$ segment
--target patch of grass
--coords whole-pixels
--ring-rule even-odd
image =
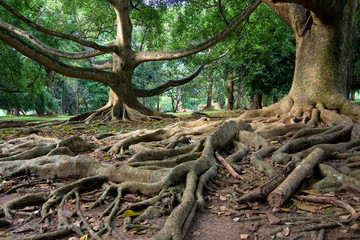
[[[70,116],[58,116],[46,117],[42,117],[30,115],[28,116],[2,116],[0,117],[0,121],[27,121],[31,122],[46,121],[62,120],[66,120],[70,118]]]

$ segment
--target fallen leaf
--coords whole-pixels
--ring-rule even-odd
[[[224,196],[220,195],[220,197],[219,197],[221,201],[226,201],[228,199]]]
[[[260,226],[260,222],[255,222],[257,223],[252,224],[249,230],[252,232],[256,232],[259,228]]]
[[[213,205],[209,206],[207,208],[211,209],[215,206]]]
[[[238,222],[240,219],[241,218],[237,217],[233,219],[234,222]]]
[[[62,215],[67,218],[68,218],[72,217],[76,215],[76,213],[65,209],[62,211]]]
[[[132,217],[137,216],[140,214],[137,212],[135,212],[131,210],[126,210],[123,215],[126,219],[126,217]]]
[[[351,218],[351,214],[347,215],[341,216],[339,218],[342,220],[347,220]]]
[[[136,196],[132,194],[126,194],[123,198],[123,200],[131,202],[136,202],[137,200]]]
[[[88,240],[88,234],[87,234],[85,235],[83,235],[82,238],[81,236],[79,240]]]
[[[266,212],[265,212],[271,225],[275,225],[278,224],[281,220],[278,218]]]
[[[240,237],[240,239],[248,239],[249,235],[247,234],[241,234]]]
[[[308,189],[310,190],[303,190],[302,192],[312,195],[318,196],[322,196],[325,195],[320,192],[316,190]]]
[[[287,227],[283,229],[282,232],[282,233],[284,236],[288,236],[290,232],[290,229]]]
[[[222,206],[221,205],[220,210],[225,211],[227,210],[227,207],[226,206]]]
[[[199,231],[195,231],[193,234],[193,236],[200,236],[201,234],[201,232]]]
[[[225,212],[217,212],[218,217],[219,216],[223,214]]]
[[[299,201],[295,201],[297,202],[294,202],[298,209],[314,213],[318,210],[318,207],[316,206],[306,204]]]

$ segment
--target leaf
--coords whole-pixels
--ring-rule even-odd
[[[217,212],[218,217],[219,216],[223,214],[225,212]]]
[[[301,210],[302,210],[314,213],[318,210],[318,207],[316,206],[310,205],[297,201],[294,202],[298,209],[299,208]]]
[[[78,239],[80,240],[88,240],[88,234],[84,235],[83,236]]]
[[[132,194],[126,194],[123,199],[123,200],[131,202],[136,202],[137,200],[136,196]]]
[[[278,224],[281,220],[278,218],[266,212],[265,212],[271,225],[275,225]]]
[[[302,192],[312,195],[318,196],[322,196],[324,195],[320,192],[315,190],[309,189],[311,190],[303,190]]]
[[[290,229],[287,227],[283,229],[282,232],[282,233],[284,236],[288,236],[290,232]]]
[[[139,214],[139,213],[132,210],[126,210],[123,215],[126,219],[126,217],[132,217],[140,215]]]
[[[210,209],[214,207],[214,205],[210,205],[212,206],[206,207]]]
[[[226,201],[228,199],[224,196],[220,195],[220,197],[219,197],[221,201]]]

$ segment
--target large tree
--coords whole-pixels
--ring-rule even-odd
[[[283,115],[288,120],[292,118],[307,121],[311,115],[316,116],[321,111],[321,118],[328,123],[338,123],[349,119],[345,117],[334,116],[334,112],[327,110],[337,110],[340,114],[348,116],[357,123],[360,112],[359,106],[351,103],[347,99],[347,84],[349,73],[350,55],[352,52],[354,28],[354,15],[357,4],[356,0],[345,1],[331,0],[324,1],[290,0],[283,0],[277,1],[264,0],[263,2],[273,9],[278,16],[282,19],[290,26],[294,33],[296,41],[296,53],[295,68],[292,86],[288,95],[279,102],[263,110],[253,111],[249,111],[241,117],[246,118],[250,118],[254,117]]]
[[[18,51],[41,64],[54,71],[64,75],[76,78],[82,78],[103,83],[111,87],[108,104],[97,111],[82,115],[74,119],[77,120],[90,120],[102,116],[108,116],[106,120],[113,119],[137,119],[146,116],[154,116],[161,117],[163,115],[142,105],[137,99],[137,97],[150,97],[162,93],[172,87],[184,84],[190,81],[196,77],[203,68],[200,67],[191,75],[183,79],[169,81],[153,89],[138,89],[134,87],[132,81],[134,69],[141,63],[152,61],[179,59],[204,50],[214,45],[226,37],[256,9],[261,1],[256,1],[227,25],[225,29],[207,40],[199,43],[197,45],[173,51],[135,51],[132,42],[133,26],[130,17],[131,5],[129,0],[107,0],[116,13],[116,37],[113,42],[106,45],[100,45],[95,42],[84,39],[80,37],[61,32],[54,31],[38,24],[25,17],[4,1],[0,1],[0,5],[17,18],[33,29],[37,30],[48,35],[57,37],[78,43],[85,48],[92,48],[83,52],[65,52],[51,47],[38,39],[33,35],[2,20],[0,22],[0,39],[13,47]],[[92,68],[79,67],[62,62],[57,58],[70,59],[89,59]],[[104,54],[111,54],[112,57],[102,61],[94,61],[90,58]],[[106,69],[111,69],[111,71],[106,71]]]
[[[276,123],[278,128],[263,129],[255,131],[246,123],[239,118],[225,121],[209,121],[205,118],[195,121],[183,121],[165,128],[124,133],[108,133],[94,136],[99,147],[97,151],[106,151],[113,158],[111,162],[97,161],[89,155],[73,155],[91,150],[91,146],[78,136],[62,140],[31,136],[1,143],[0,171],[5,177],[20,176],[29,173],[48,178],[53,177],[78,180],[60,187],[14,198],[0,206],[0,215],[10,219],[22,212],[12,211],[28,205],[42,205],[41,211],[34,212],[30,217],[37,218],[39,222],[47,221],[58,225],[48,232],[22,236],[22,239],[57,239],[73,232],[80,234],[83,228],[95,239],[101,239],[105,232],[111,233],[115,239],[124,239],[123,229],[139,228],[144,220],[164,215],[168,216],[161,230],[155,231],[151,239],[183,239],[192,222],[196,210],[204,208],[205,199],[203,193],[206,183],[216,176],[218,168],[216,158],[222,159],[216,152],[228,154],[230,149],[235,150],[223,163],[235,178],[242,178],[229,166],[240,160],[244,164],[240,168],[248,169],[252,176],[265,180],[262,186],[238,199],[238,203],[267,198],[269,206],[280,207],[299,186],[317,164],[323,179],[312,186],[318,191],[329,192],[344,190],[349,183],[357,192],[360,184],[354,177],[358,177],[358,172],[352,170],[359,155],[359,133],[354,137],[359,125],[352,122],[357,120],[358,107],[352,105],[344,98],[348,58],[356,0],[308,0],[274,4],[263,0],[293,28],[297,43],[297,54],[294,81],[290,94],[276,105],[260,111],[256,110],[245,113],[242,118],[264,116],[254,120],[246,119],[254,126]],[[92,207],[105,204],[107,209],[96,219],[103,223],[96,230],[84,216],[80,205],[84,205],[88,199],[82,199],[80,195],[92,191],[103,186],[102,191]],[[359,216],[354,209],[335,199],[336,195],[329,202],[340,205],[350,212],[352,218],[339,222],[341,226],[358,222]],[[63,216],[67,206],[72,204],[79,216],[67,217]],[[140,201],[127,193],[144,194]],[[311,120],[305,116],[317,105]],[[298,238],[293,233],[296,227],[286,234],[292,238]],[[348,118],[326,108],[339,111],[352,117]],[[279,121],[299,123],[290,125],[279,124]],[[346,168],[338,172],[333,168],[340,165]],[[331,225],[321,223],[317,227],[326,228]],[[6,35],[0,37],[6,39],[10,32],[2,30]],[[129,198],[136,202],[124,204]],[[101,72],[113,76],[116,72]],[[1,189],[8,189],[5,181]],[[326,127],[314,128],[319,123]],[[263,175],[253,173],[254,168]],[[77,201],[68,201],[74,197]],[[271,118],[266,116],[279,115]],[[341,160],[333,161],[334,157]],[[15,43],[20,41],[15,37]],[[250,157],[246,157],[250,150]],[[330,164],[325,161],[331,159]]]

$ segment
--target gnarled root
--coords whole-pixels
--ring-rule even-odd
[[[4,204],[0,209],[0,214],[8,218],[17,217],[13,210],[29,205],[39,205],[42,209],[30,216],[45,224],[58,224],[47,233],[58,237],[63,234],[88,234],[95,239],[101,239],[105,234],[111,234],[113,238],[126,239],[129,235],[128,231],[141,231],[145,229],[156,229],[148,235],[154,239],[183,239],[192,221],[197,210],[202,210],[205,204],[204,191],[217,174],[218,165],[214,156],[217,151],[226,159],[222,161],[231,172],[233,168],[239,172],[232,172],[238,182],[244,181],[249,182],[243,172],[253,172],[253,180],[259,188],[239,198],[238,203],[268,198],[270,206],[280,206],[293,194],[297,192],[298,186],[307,181],[307,177],[316,174],[318,167],[324,179],[335,179],[334,182],[346,180],[346,184],[359,188],[357,180],[349,176],[358,169],[358,161],[360,141],[353,138],[358,124],[348,121],[333,125],[327,121],[327,110],[318,105],[315,110],[309,109],[307,116],[292,116],[294,124],[286,125],[278,119],[291,121],[290,115],[270,117],[267,113],[260,118],[252,118],[253,126],[259,126],[266,122],[272,127],[260,129],[254,132],[250,125],[238,119],[217,122],[204,118],[191,122],[180,122],[161,129],[149,130],[140,130],[129,133],[112,134],[97,139],[101,145],[110,144],[106,147],[107,155],[112,157],[111,163],[96,161],[88,155],[69,156],[62,153],[58,155],[49,154],[25,159],[19,149],[14,150],[15,159],[4,158],[0,163],[0,172],[5,176],[32,174],[46,178],[57,179],[78,179],[54,189],[18,197]],[[37,146],[47,150],[66,147],[76,155],[80,146],[70,147],[71,139]],[[150,224],[148,219],[159,218],[167,219],[160,225]],[[341,172],[329,170],[335,157],[338,160],[334,166],[341,168]],[[286,107],[279,110],[289,110],[293,103],[288,98]],[[101,208],[101,214],[89,216],[90,212]],[[41,235],[39,231],[34,235],[22,237],[35,239]],[[70,217],[65,214],[68,209],[77,214]],[[102,224],[94,225],[94,219]],[[327,188],[321,186],[321,191]]]

